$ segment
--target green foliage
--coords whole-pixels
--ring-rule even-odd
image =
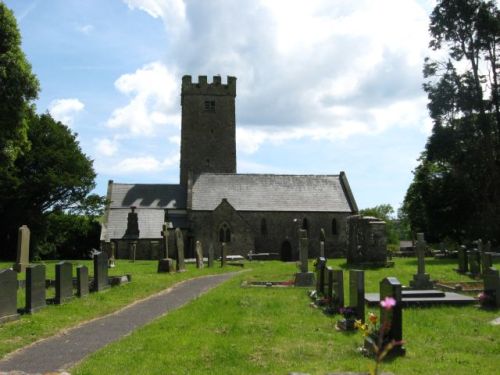
[[[398,213],[398,219],[394,218],[394,208],[389,204],[383,204],[373,207],[360,210],[360,214],[367,216],[372,216],[385,221],[386,225],[387,241],[389,245],[399,246],[399,240],[410,239],[410,234],[405,221],[401,220]]]
[[[408,189],[402,209],[403,214],[409,221],[414,232],[425,232],[428,241],[437,242],[446,237],[459,242],[482,238],[498,243],[500,239],[500,111],[498,74],[500,66],[497,55],[500,45],[500,13],[494,1],[468,0],[440,0],[436,5],[430,17],[431,48],[435,50],[446,49],[449,57],[444,61],[424,60],[424,90],[428,93],[430,115],[434,122],[433,130],[420,159],[420,163],[415,170],[413,182]]]

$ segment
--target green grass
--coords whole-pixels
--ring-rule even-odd
[[[141,299],[165,289],[180,281],[199,276],[236,270],[232,266],[225,269],[217,267],[198,270],[191,264],[187,265],[188,272],[169,274],[160,274],[156,273],[157,261],[138,261],[134,263],[124,260],[118,260],[115,268],[110,270],[109,275],[123,275],[128,273],[132,274],[132,282],[127,284],[111,288],[99,293],[93,293],[81,299],[76,297],[67,303],[59,306],[51,305],[33,314],[23,314],[19,320],[0,325],[0,358],[12,351],[42,338],[50,336],[64,329],[88,320],[111,313],[131,303],[136,300]],[[56,261],[45,261],[46,267],[46,278],[55,279],[54,273]],[[25,304],[24,290],[18,290],[18,308],[24,308]],[[74,261],[74,266],[81,264],[88,265],[90,276],[94,273],[91,261]],[[54,288],[48,288],[47,293],[47,298],[53,297],[55,293]],[[0,262],[0,269],[11,267],[12,263]],[[24,278],[24,274],[19,274],[18,279]],[[72,270],[76,278],[76,269]]]
[[[304,288],[241,288],[241,283],[246,280],[273,281],[290,279],[296,269],[294,264],[277,262],[254,262],[247,265],[253,270],[237,276],[204,296],[136,331],[129,336],[98,351],[73,369],[72,374],[282,374],[294,371],[321,374],[338,371],[367,371],[371,361],[356,352],[362,341],[360,334],[338,332],[333,328],[338,317],[325,316],[320,310],[311,308]],[[498,316],[500,311],[482,310],[475,306],[457,307],[405,308],[403,314],[403,337],[406,342],[407,355],[384,364],[383,369],[398,374],[496,374],[500,366],[500,328],[487,323]],[[406,286],[416,271],[416,259],[397,259],[395,268],[366,270],[366,291],[378,291],[378,283],[384,276],[395,276]],[[455,273],[456,261],[428,259],[427,271],[435,279],[450,281],[468,281],[468,277]],[[345,268],[343,261],[333,260],[328,265]],[[345,274],[345,286],[349,282]]]

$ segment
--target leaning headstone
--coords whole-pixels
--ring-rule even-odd
[[[318,295],[324,295],[325,293],[325,277],[326,259],[323,257],[321,257],[316,260],[316,267],[315,265],[316,273],[316,291]]]
[[[222,242],[221,247],[221,267],[225,267],[227,262],[227,250],[226,243],[224,242]]]
[[[0,272],[0,324],[8,321],[15,320],[19,318],[19,314],[17,312],[17,273],[10,269],[2,269]]]
[[[106,253],[100,252],[95,254],[93,259],[94,271],[94,276],[93,291],[100,291],[106,289],[110,287],[109,283],[108,274],[108,261]]]
[[[334,309],[339,310],[344,307],[344,292],[343,271],[341,270],[333,270],[332,276],[333,280],[333,299],[332,304]]]
[[[418,263],[418,267],[417,274],[413,275],[413,280],[410,281],[410,287],[414,289],[425,290],[429,290],[434,288],[434,282],[430,280],[430,275],[425,273],[425,258],[426,244],[423,233],[417,233],[417,244],[416,248]]]
[[[45,265],[30,265],[26,267],[26,285],[25,289],[26,295],[26,312],[32,313],[46,306],[46,292],[45,269]]]
[[[402,287],[397,278],[391,277],[385,277],[380,283],[380,300],[383,301],[389,297],[394,299],[396,303],[392,308],[386,308],[381,305],[380,310],[380,325],[388,327],[384,333],[383,340],[384,346],[393,341],[401,342],[403,337],[402,316],[403,307],[402,304]],[[390,355],[405,355],[405,348],[401,345],[396,345],[389,352]]]
[[[29,264],[29,257],[30,235],[30,231],[29,229],[25,224],[18,229],[17,258],[16,262],[13,267],[18,273],[25,272],[26,268]]]
[[[364,270],[349,270],[349,281],[350,303],[350,308],[354,309],[355,315],[357,320],[365,321],[365,293]]]
[[[500,308],[500,281],[499,270],[492,267],[489,267],[486,272],[484,276],[484,293],[487,298],[490,305],[496,308]]]
[[[462,245],[462,246],[459,247],[458,252],[458,272],[463,273],[464,273],[468,272],[468,263],[467,252],[466,247]]]
[[[196,267],[199,269],[204,268],[203,257],[202,245],[200,241],[196,241],[195,256],[196,254]]]
[[[326,237],[325,232],[323,228],[321,228],[320,233],[320,257],[325,257],[325,247]]]
[[[73,296],[72,268],[72,264],[69,262],[61,262],[55,265],[55,273],[56,283],[55,287],[56,291],[55,302],[57,304],[61,304],[65,301],[72,298]]]
[[[307,231],[303,229],[299,229],[298,232],[299,242],[299,246],[300,272],[295,274],[295,286],[310,286],[314,285],[314,273],[308,271],[308,244]]]
[[[476,276],[480,274],[480,254],[478,250],[476,249],[472,249],[467,252],[467,256],[469,261],[469,271],[472,276]]]
[[[211,268],[213,267],[214,259],[214,248],[213,243],[210,243],[210,245],[208,251],[208,267]]]
[[[77,277],[77,294],[80,298],[89,294],[89,284],[88,269],[85,265],[80,265],[76,267]]]
[[[176,228],[175,231],[176,246],[177,254],[177,259],[176,268],[178,272],[184,272],[185,270],[184,257],[184,243],[182,231],[181,232],[180,228]]]

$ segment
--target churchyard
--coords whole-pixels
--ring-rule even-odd
[[[359,349],[363,344],[363,336],[357,331],[338,331],[335,327],[342,314],[327,315],[321,308],[312,307],[308,292],[316,287],[292,287],[295,272],[299,271],[296,264],[276,261],[246,261],[244,271],[210,292],[95,353],[69,371],[73,374],[123,373],[124,368],[129,373],[163,374],[167,373],[186,374],[216,373],[239,374],[283,374],[295,371],[313,374],[347,371],[367,372],[373,360],[360,354]],[[397,374],[471,374],[494,374],[500,365],[499,327],[489,323],[498,317],[498,309],[485,309],[473,304],[465,306],[404,307],[402,311],[403,338],[407,355],[393,358],[383,363],[383,370]],[[60,305],[49,305],[33,314],[23,314],[19,320],[0,325],[0,355],[2,356],[41,338],[53,335],[67,328],[117,310],[124,306],[158,292],[184,280],[208,274],[241,270],[230,266],[197,269],[195,264],[186,264],[187,272],[157,273],[157,262],[118,260],[115,268],[109,269],[110,275],[132,274],[132,282],[81,298],[73,298]],[[365,269],[364,276],[365,293],[378,293],[380,281],[386,277],[393,277],[408,286],[419,266],[416,258],[397,258],[394,267]],[[426,271],[435,281],[466,282],[471,280],[470,276],[456,272],[457,259],[440,259],[426,258]],[[336,271],[343,271],[345,305],[349,306],[349,268],[343,259],[327,260],[326,265]],[[283,287],[249,287],[244,285],[263,281],[285,281]],[[45,262],[48,279],[55,279],[55,261]],[[24,293],[21,288],[18,292],[18,308],[24,308]],[[379,306],[365,306],[365,317],[370,311],[379,314]],[[92,277],[92,261],[78,261],[73,263],[87,266]],[[55,297],[55,290],[49,287],[47,298]],[[0,269],[10,267],[12,263],[0,263]],[[309,261],[308,270],[314,270],[313,261]],[[494,259],[494,266],[499,267],[499,261]]]

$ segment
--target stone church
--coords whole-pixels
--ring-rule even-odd
[[[310,257],[319,255],[321,228],[325,234],[325,256],[330,257],[346,255],[348,238],[348,218],[357,214],[358,210],[345,173],[341,172],[337,175],[304,175],[238,174],[236,166],[236,130],[235,115],[236,77],[227,77],[227,83],[221,83],[221,77],[215,76],[212,83],[207,83],[207,76],[200,76],[197,83],[193,82],[191,76],[183,76],[181,96],[182,116],[180,174],[180,184],[141,184],[109,182],[107,193],[108,204],[102,225],[101,240],[103,247],[114,241],[117,258],[128,258],[131,244],[136,248],[136,259],[157,259],[161,254],[162,227],[165,222],[170,232],[179,227],[183,233],[187,257],[193,257],[195,241],[200,241],[206,257],[209,246],[213,246],[216,254],[220,254],[221,244],[225,241],[229,254],[246,256],[251,251],[255,253],[267,252],[277,253],[279,258],[285,261],[298,259],[298,229],[305,229],[308,235]],[[170,233],[171,250],[174,236]]]

